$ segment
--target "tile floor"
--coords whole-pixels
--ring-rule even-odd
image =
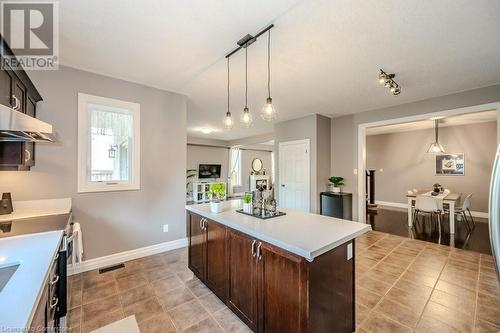
[[[500,288],[494,270],[491,256],[452,248],[445,246],[373,231],[357,239],[356,246],[356,286],[357,332],[393,332],[500,332]],[[96,270],[70,277],[70,320],[71,332],[88,332],[134,314],[142,333],[169,332],[251,332],[248,328],[207,288],[187,269],[187,249],[181,249],[124,263],[125,268],[101,274]]]

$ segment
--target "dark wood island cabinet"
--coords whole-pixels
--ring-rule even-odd
[[[189,245],[189,267],[199,279],[203,282],[242,320],[255,332],[279,333],[308,332],[312,333],[331,332],[355,332],[354,269],[354,238],[316,257],[311,261],[301,256],[226,225],[192,212],[187,211],[187,230]]]

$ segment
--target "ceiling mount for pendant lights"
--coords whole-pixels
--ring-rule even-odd
[[[248,34],[242,38],[237,43],[238,47],[226,55],[227,61],[227,70],[228,74],[227,81],[228,85],[227,89],[228,101],[227,100],[228,107],[224,121],[224,125],[226,129],[232,128],[234,122],[232,118],[229,106],[229,58],[244,47],[245,51],[245,105],[240,119],[241,125],[248,128],[252,125],[253,119],[248,106],[248,47],[255,42],[257,38],[275,26],[272,24],[262,30],[254,36]],[[265,105],[262,111],[262,118],[266,120],[273,120],[276,116],[276,112],[272,103],[272,100],[270,92],[270,33],[269,31],[268,40],[267,58],[268,74],[268,97]]]
[[[445,151],[443,147],[439,142],[439,119],[435,119],[434,122],[435,136],[435,140],[429,147],[427,151],[429,153],[433,153],[435,154],[440,153],[444,153]]]
[[[276,113],[277,113],[272,101],[271,95],[270,82],[270,72],[271,74],[270,65],[270,37],[271,30],[268,31],[267,55],[267,84],[268,96],[266,100],[266,103],[262,109],[261,113],[261,117],[265,120],[267,121],[271,121],[275,119],[276,117]]]

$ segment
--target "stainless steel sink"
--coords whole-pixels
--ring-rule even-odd
[[[0,265],[0,293],[16,271],[20,265],[19,263],[10,263],[8,264]]]

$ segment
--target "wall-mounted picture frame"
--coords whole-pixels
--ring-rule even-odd
[[[436,164],[436,175],[456,175],[460,176],[464,175],[465,165],[465,158],[463,153],[455,153],[453,154],[437,154],[435,158]]]

